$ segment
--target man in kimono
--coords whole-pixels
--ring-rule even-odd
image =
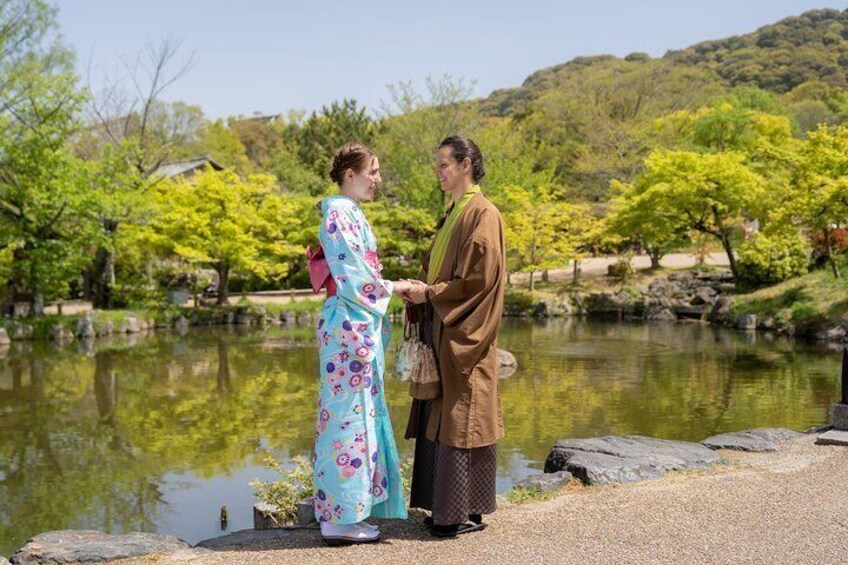
[[[436,170],[442,190],[452,195],[453,203],[440,222],[435,240],[423,261],[420,277],[428,282],[414,282],[407,297],[419,306],[423,342],[432,343],[440,374],[442,394],[434,400],[414,400],[406,433],[406,438],[416,438],[416,443],[410,506],[432,510],[432,516],[425,520],[436,537],[451,537],[483,528],[482,515],[496,510],[496,443],[504,434],[497,375],[497,335],[502,314],[505,277],[505,252],[503,223],[498,210],[482,193],[476,183],[485,175],[482,156],[475,143],[468,138],[450,137],[442,142],[438,151]]]

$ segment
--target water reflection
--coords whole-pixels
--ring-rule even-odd
[[[272,478],[260,462],[265,449],[285,460],[309,453],[312,445],[317,363],[311,328],[288,327],[264,330],[234,328],[195,330],[184,336],[162,333],[75,344],[57,351],[51,344],[13,343],[0,358],[0,554],[8,554],[37,532],[68,528],[94,528],[109,532],[152,531],[174,534],[192,542],[218,534],[218,508],[228,505],[232,531],[250,527],[251,478]],[[520,366],[513,376],[500,382],[508,436],[500,448],[498,488],[505,491],[513,481],[541,467],[549,449],[557,439],[615,433],[697,440],[714,433],[772,424],[801,430],[826,421],[831,402],[836,401],[840,351],[757,334],[728,331],[698,324],[610,324],[563,319],[546,323],[505,321],[500,346],[514,353]],[[411,445],[402,439],[409,402],[403,383],[388,382],[387,393],[402,458],[411,455]]]

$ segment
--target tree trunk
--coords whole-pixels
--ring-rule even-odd
[[[579,283],[580,273],[579,260],[575,258],[573,261],[573,285],[577,285]]]
[[[660,250],[655,248],[646,249],[650,258],[651,264],[651,269],[660,269],[660,261],[662,254]]]
[[[217,266],[217,271],[219,276],[218,287],[218,294],[217,305],[224,305],[228,304],[229,292],[228,287],[230,270],[228,264],[222,260]]]
[[[542,271],[542,275],[541,280],[546,283],[549,282],[549,270],[546,269]]]
[[[529,289],[531,293],[534,291],[534,271],[531,270],[529,274]]]
[[[833,256],[833,252],[831,243],[830,238],[831,233],[829,229],[825,228],[824,232],[824,236],[825,246],[827,256],[827,260],[830,265],[835,278],[841,279],[841,273],[838,265]]]
[[[93,286],[93,305],[95,309],[111,309],[113,300],[113,289],[115,282],[115,269],[114,240],[118,225],[116,221],[104,219],[101,227],[107,235],[109,242],[108,246],[102,246],[97,249],[94,265]]]
[[[738,276],[736,262],[733,252],[731,243],[730,238],[728,234],[721,234],[720,238],[724,249],[728,257],[729,262],[731,271],[735,280]]]
[[[37,270],[35,261],[30,260],[30,277],[31,293],[29,317],[42,317],[44,314],[44,296],[42,283]]]

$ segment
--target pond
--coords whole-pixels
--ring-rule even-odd
[[[49,344],[15,344],[0,357],[0,555],[9,555],[35,533],[61,529],[96,529],[109,532],[144,531],[172,534],[191,543],[252,526],[252,480],[275,478],[261,461],[267,451],[286,463],[298,455],[309,456],[314,436],[317,356],[311,328],[195,329],[183,336],[165,332],[57,349]],[[802,430],[827,422],[831,404],[838,399],[841,347],[807,344],[765,334],[751,334],[697,324],[673,323],[634,324],[576,320],[530,321],[504,320],[499,346],[514,353],[520,365],[516,373],[500,382],[507,436],[498,446],[498,492],[506,492],[514,481],[541,469],[552,444],[559,438],[630,434],[698,441],[712,434],[767,425]],[[403,383],[388,381],[387,395],[402,460],[412,455],[412,444],[402,438],[410,401]],[[229,530],[222,531],[218,521],[221,506],[229,507]]]

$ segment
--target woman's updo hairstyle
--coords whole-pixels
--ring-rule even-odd
[[[472,170],[472,177],[475,183],[486,175],[482,153],[474,141],[468,138],[459,136],[449,136],[440,143],[439,148],[450,147],[454,159],[460,164],[466,158],[470,159]]]
[[[338,150],[334,156],[330,177],[337,185],[342,186],[344,173],[348,168],[358,173],[370,164],[375,154],[371,148],[363,144],[354,142],[349,142],[344,145]]]

